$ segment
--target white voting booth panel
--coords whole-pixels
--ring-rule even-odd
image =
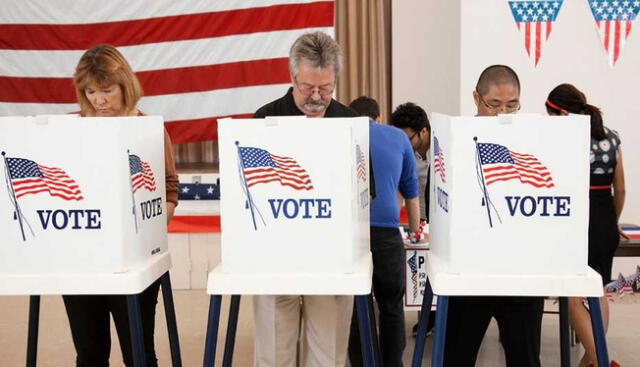
[[[431,255],[446,263],[449,272],[460,274],[488,274],[512,276],[555,275],[587,275],[587,256],[589,161],[590,126],[588,116],[551,117],[536,115],[503,115],[495,117],[451,117],[434,113],[432,117],[432,178],[430,210],[430,239]]]
[[[369,251],[369,149],[368,120],[364,118],[338,118],[310,119],[299,117],[255,119],[223,119],[218,125],[221,187],[221,259],[222,271],[228,273],[334,273],[353,273]]]
[[[67,274],[92,273],[123,273],[144,262],[163,255],[167,250],[165,202],[163,119],[157,116],[104,118],[83,118],[75,116],[39,116],[35,117],[0,117],[0,150],[5,153],[2,166],[6,183],[0,190],[0,275]],[[131,167],[143,169],[131,176]],[[136,182],[142,185],[133,193]]]

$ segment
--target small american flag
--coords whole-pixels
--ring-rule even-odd
[[[413,255],[411,256],[407,262],[409,266],[411,273],[411,277],[413,289],[412,291],[413,299],[417,299],[418,292],[417,273],[418,269],[417,268],[416,257],[417,259],[417,251],[414,251]]]
[[[509,1],[509,5],[515,21],[521,35],[524,39],[525,50],[536,67],[541,55],[541,51],[544,45],[548,41],[552,28],[552,23],[556,21],[558,14],[564,0],[538,0],[536,1]]]
[[[434,136],[434,173],[439,175],[442,182],[446,182],[445,180],[446,176],[445,171],[445,165],[444,152],[438,141],[437,137]]]
[[[634,291],[630,284],[625,284],[625,285],[621,287],[618,291],[618,294],[621,296],[634,294]]]
[[[604,48],[608,55],[610,66],[614,67],[618,59],[626,41],[631,31],[632,24],[640,10],[640,1],[618,1],[596,0],[588,0],[589,5],[598,29]]]
[[[479,143],[478,147],[480,164],[483,169],[485,184],[488,185],[500,181],[506,181],[514,179],[519,179],[521,183],[531,185],[538,188],[544,187],[549,188],[554,187],[554,183],[548,168],[541,163],[536,157],[530,154],[522,154],[511,151],[506,147],[502,145],[489,143]]]
[[[53,197],[58,197],[68,201],[73,200],[79,201],[83,199],[80,189],[75,180],[69,177],[65,171],[59,168],[43,166],[38,164],[34,161],[22,158],[6,158],[9,177],[11,179],[16,199],[26,195],[47,192]]]
[[[129,155],[130,172],[132,188],[134,194],[138,189],[143,188],[147,190],[152,192],[156,190],[156,187],[154,175],[149,163],[143,161],[136,155]]]
[[[358,180],[365,181],[366,181],[367,173],[366,165],[365,161],[365,157],[359,144],[356,144],[356,152],[357,160],[356,164],[357,174]]]
[[[293,158],[274,155],[263,149],[252,147],[239,147],[241,162],[245,177],[248,187],[263,183],[278,182],[283,186],[287,186],[297,190],[312,190],[313,186],[308,174]]]

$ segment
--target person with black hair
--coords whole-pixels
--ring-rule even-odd
[[[467,297],[451,297],[449,303],[444,359],[444,365],[451,367],[466,367],[475,365],[478,351],[491,319],[496,318],[500,334],[500,340],[504,349],[507,367],[540,367],[540,348],[541,326],[544,301],[543,297],[515,297],[469,296]],[[484,70],[480,76],[473,94],[478,116],[491,116],[514,113],[520,109],[520,83],[517,75],[513,69],[504,65],[492,65]]]
[[[375,122],[380,123],[381,121],[380,110],[378,102],[374,99],[363,95],[355,99],[350,103],[349,107],[355,111],[361,116],[367,116]]]
[[[411,145],[406,135],[400,130],[385,124],[377,124],[373,118],[376,113],[371,113],[369,124],[369,140],[374,176],[377,183],[376,196],[370,204],[370,244],[373,266],[372,288],[380,313],[379,321],[380,361],[382,366],[401,367],[403,354],[406,345],[403,303],[404,289],[405,257],[403,240],[398,229],[399,209],[397,194],[401,195],[406,202],[408,222],[413,242],[416,243],[420,217],[418,183]],[[349,341],[349,358],[352,367],[363,366],[360,344],[360,335],[357,319],[353,316]],[[377,109],[377,101],[368,97],[360,97],[351,103],[350,107],[361,113]]]
[[[582,114],[590,116],[590,128],[591,132],[589,210],[588,249],[588,264],[602,276],[603,285],[611,282],[611,276],[613,257],[619,243],[621,233],[618,226],[618,220],[624,205],[625,195],[624,173],[618,133],[604,126],[600,109],[588,103],[585,95],[571,84],[560,84],[551,91],[545,103],[547,111],[550,115]],[[579,364],[580,367],[593,366],[597,360],[589,313],[584,306],[583,298],[569,298],[569,307],[571,324],[584,347],[585,352]],[[609,322],[609,309],[606,297],[601,297],[600,301],[606,332]],[[611,366],[617,365],[613,360]]]
[[[416,171],[419,183],[420,203],[420,220],[421,224],[420,228],[424,228],[429,221],[429,191],[430,179],[429,170],[430,164],[429,157],[431,126],[427,114],[424,109],[412,102],[407,102],[396,107],[391,116],[390,124],[404,131],[409,138],[414,151],[416,162]],[[431,334],[435,321],[435,311],[430,311],[429,316],[427,335]],[[413,337],[417,335],[418,322],[412,328]],[[418,320],[420,317],[420,312],[418,312]]]

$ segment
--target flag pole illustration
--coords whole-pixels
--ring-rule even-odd
[[[7,185],[8,190],[11,196],[11,201],[14,207],[14,219],[18,220],[23,240],[23,241],[27,241],[24,233],[24,229],[22,221],[23,217],[18,203],[16,197],[12,181],[10,177],[10,172],[9,167],[7,161],[6,154],[3,150],[1,153],[2,154],[5,166],[5,177]]]
[[[487,210],[490,227],[492,227],[491,209],[492,207],[499,221],[502,223],[499,213],[493,204],[487,190],[487,186],[499,182],[513,180],[517,180],[522,184],[531,185],[537,189],[546,188],[551,188],[555,186],[553,179],[549,170],[541,161],[532,154],[520,153],[510,150],[506,146],[493,143],[478,143],[477,137],[473,137],[476,147],[476,166],[478,179],[483,193],[483,205],[487,205]]]
[[[490,228],[492,228],[492,221],[490,208],[490,204],[489,194],[485,183],[484,174],[481,168],[482,163],[480,154],[479,147],[477,140],[479,139],[475,135],[473,139],[476,146],[476,168],[481,184],[481,188],[483,195],[483,203],[487,208],[487,212]]]
[[[26,237],[24,234],[24,224],[28,227],[32,235],[35,235],[31,226],[24,216],[17,200],[23,196],[46,192],[52,197],[57,197],[67,201],[79,201],[83,199],[82,193],[75,180],[68,176],[66,172],[60,168],[44,166],[39,164],[32,160],[24,158],[6,157],[6,153],[2,152],[6,169],[5,173],[8,190],[14,209],[14,219],[18,220],[20,225],[23,240],[26,241]]]
[[[132,212],[134,219],[135,230],[138,234],[136,205],[133,185],[133,181],[131,178],[132,174],[133,176],[132,157],[129,149],[127,149],[127,153],[129,162],[129,169],[130,177],[129,181],[132,198]]]
[[[151,192],[156,191],[155,178],[153,172],[149,163],[142,160],[138,155],[130,154],[130,150],[127,150],[129,164],[130,182],[133,204],[133,213],[136,229],[136,233],[138,232],[137,221],[137,215],[135,199],[135,193],[139,189],[143,188]]]
[[[255,216],[256,212],[260,217],[262,222],[266,227],[266,223],[259,210],[255,204],[251,195],[244,171],[245,169],[242,159],[242,155],[239,144],[239,140],[235,142],[237,148],[238,158],[238,168],[240,179],[246,198],[246,202],[245,207],[250,210],[254,227],[254,230],[257,230],[257,225]]]

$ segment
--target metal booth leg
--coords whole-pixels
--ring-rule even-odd
[[[222,297],[221,295],[210,295],[210,306],[209,310],[205,345],[205,349],[203,367],[214,367],[216,349],[221,307]]]
[[[182,367],[180,349],[176,317],[171,284],[169,270],[161,278],[161,283],[163,299],[169,339],[172,362],[173,367]]]
[[[373,332],[371,326],[371,313],[369,308],[368,297],[367,295],[357,295],[355,298],[358,323],[360,334],[361,347],[363,356],[363,362],[364,366],[370,366],[375,367],[376,363],[375,358],[375,354],[373,340]]]
[[[435,332],[435,337],[433,342],[432,363],[432,367],[440,367],[443,365],[446,331],[449,296],[439,296],[438,298],[436,315]]]
[[[39,326],[40,297],[39,295],[38,295],[32,295],[29,299],[29,309],[28,332],[27,354],[26,367],[35,367],[37,359],[38,336]]]
[[[560,335],[560,343],[561,367],[570,367],[570,341],[568,301],[567,297],[559,297],[559,313]]]
[[[132,349],[134,365],[136,367],[146,367],[146,358],[143,339],[143,332],[140,309],[140,297],[139,293],[134,295],[127,295],[127,303],[129,322],[131,337]]]
[[[237,326],[239,310],[240,300],[240,295],[232,295],[228,321],[226,338],[225,347],[223,358],[223,367],[231,367],[232,363],[235,341]]]
[[[588,297],[589,310],[596,349],[598,364],[600,366],[609,366],[609,360],[608,355],[601,311],[599,297]]]
[[[420,315],[412,362],[412,367],[420,367],[422,362],[426,340],[426,337],[430,311],[433,300],[433,291],[428,278],[427,278]]]

